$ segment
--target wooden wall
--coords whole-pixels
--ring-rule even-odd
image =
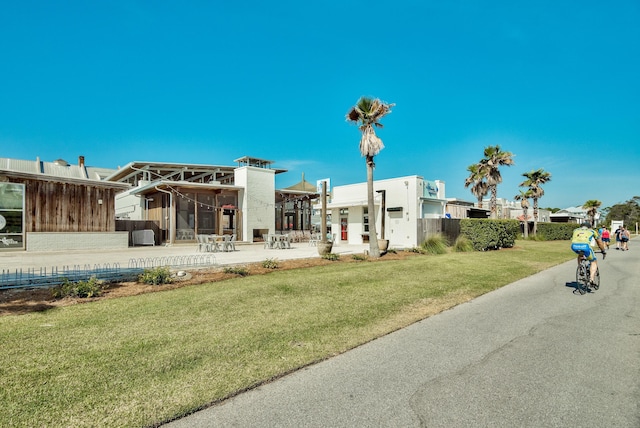
[[[25,232],[115,232],[115,195],[119,189],[104,187],[100,187],[87,184],[65,183],[25,179],[19,181],[25,184]],[[102,199],[102,205],[98,201]]]

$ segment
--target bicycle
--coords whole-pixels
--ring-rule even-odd
[[[576,270],[576,277],[577,289],[580,294],[583,295],[589,291],[589,288],[593,288],[594,290],[598,290],[600,285],[600,281],[599,266],[596,270],[593,284],[590,283],[590,275],[591,261],[586,258],[583,252],[580,252],[579,259],[580,257],[580,262]],[[603,261],[606,256],[606,252],[601,252],[603,255]]]

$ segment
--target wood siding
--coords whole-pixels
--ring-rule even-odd
[[[119,189],[82,184],[24,179],[19,181],[25,183],[25,232],[115,232],[115,215],[114,200]]]

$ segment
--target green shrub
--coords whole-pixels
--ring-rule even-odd
[[[275,259],[267,259],[262,262],[262,267],[268,269],[276,269],[279,267],[279,263],[277,259],[273,258]]]
[[[363,261],[367,260],[367,256],[362,254],[353,254],[352,257],[353,260],[359,261]]]
[[[67,279],[64,280],[63,284],[57,286],[52,289],[52,296],[55,298],[62,298],[67,297],[84,298],[99,297],[106,286],[104,281],[99,280],[93,276],[89,280],[85,281],[72,282]]]
[[[429,237],[421,244],[421,248],[423,249],[425,253],[432,254],[445,254],[447,251],[447,246],[446,239],[440,234],[436,234]]]
[[[456,239],[455,244],[454,242],[453,248],[455,252],[469,252],[474,250],[473,246],[471,242],[467,237],[463,235],[459,235]]]
[[[145,269],[143,273],[138,277],[139,282],[146,284],[155,285],[160,285],[170,283],[172,282],[170,269],[167,267],[157,267],[155,268]]]
[[[339,255],[334,253],[330,253],[323,255],[322,258],[331,261],[335,261],[339,260]]]
[[[460,222],[460,228],[461,234],[467,237],[471,242],[475,250],[481,251],[513,247],[516,239],[520,234],[519,220],[470,219],[462,219]]]
[[[579,227],[579,225],[575,223],[548,223],[537,223],[537,235],[535,236],[541,235],[543,238],[543,240],[570,240],[572,236],[573,232],[575,228]]]
[[[231,274],[235,274],[241,276],[246,276],[250,275],[246,267],[240,266],[228,266],[230,267],[225,267],[223,270],[224,273]]]

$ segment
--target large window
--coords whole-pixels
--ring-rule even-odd
[[[7,249],[24,249],[24,200],[25,188],[24,184],[0,182],[0,250]]]

